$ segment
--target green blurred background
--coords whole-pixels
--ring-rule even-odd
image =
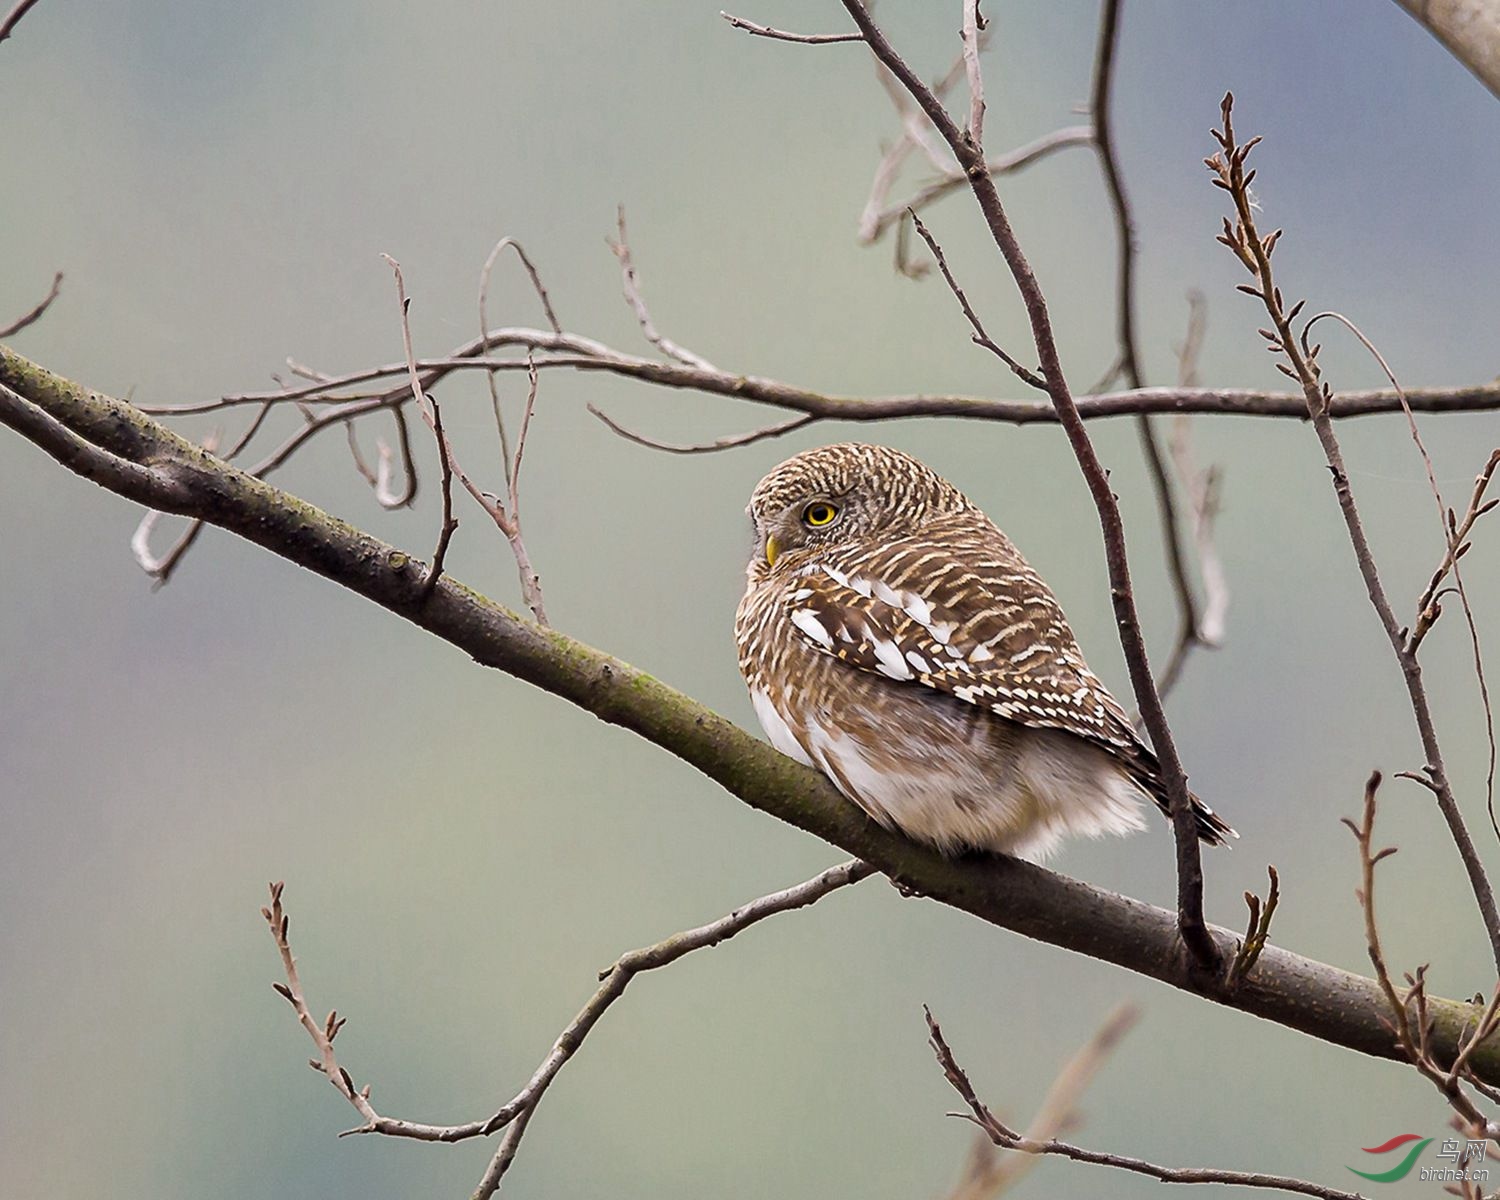
[[[519,1087],[614,956],[836,862],[837,852],[749,810],[667,755],[507,677],[261,551],[212,531],[155,594],[128,555],[136,512],[9,435],[0,437],[0,1189],[8,1198],[467,1196],[489,1150],[334,1137],[355,1115],[304,1064],[308,1043],[268,984],[278,966],[258,913],[267,879],[283,878],[312,1003],[347,1013],[343,1059],[385,1112],[439,1122],[482,1116]],[[897,126],[861,47],[770,44],[730,30],[710,3],[156,1],[41,3],[0,50],[0,321],[29,307],[62,268],[64,296],[16,348],[92,386],[159,404],[266,386],[286,355],[333,372],[400,357],[389,252],[405,264],[418,351],[437,355],[474,334],[477,271],[502,232],[525,240],[568,328],[641,350],[605,238],[623,201],[646,291],[664,331],[725,367],[849,394],[950,390],[1016,396],[1019,386],[972,346],[940,282],[910,283],[852,236],[881,143]],[[549,1093],[506,1185],[516,1196],[928,1197],[952,1183],[970,1140],[925,1043],[920,1004],[930,1003],[991,1104],[1024,1120],[1064,1059],[1122,996],[1146,1014],[1088,1095],[1082,1141],[1157,1159],[1292,1172],[1346,1186],[1359,1149],[1405,1130],[1442,1135],[1446,1110],[1410,1075],[868,883],[637,982]],[[1116,108],[1120,152],[1140,224],[1142,336],[1150,381],[1171,382],[1190,286],[1208,292],[1207,383],[1277,387],[1233,259],[1212,241],[1225,203],[1200,166],[1225,88],[1236,90],[1241,131],[1266,134],[1257,186],[1285,289],[1359,320],[1407,384],[1461,383],[1495,375],[1500,105],[1393,4],[1151,2],[1126,8]],[[751,725],[729,631],[749,538],[741,508],[755,479],[794,449],[856,435],[919,453],[983,503],[1055,585],[1096,668],[1124,694],[1093,508],[1058,430],[930,421],[816,428],[722,456],[670,459],[619,441],[587,414],[584,402],[673,441],[746,429],[776,414],[601,376],[545,375],[526,466],[527,529],[554,621]],[[1294,422],[1198,421],[1198,452],[1227,475],[1219,542],[1235,597],[1227,647],[1195,658],[1169,709],[1193,782],[1244,834],[1232,852],[1208,856],[1210,913],[1231,925],[1273,861],[1285,881],[1276,941],[1343,966],[1363,966],[1347,815],[1369,770],[1421,763],[1395,668],[1362,592],[1311,431]],[[1084,388],[1112,359],[1112,234],[1093,158],[1073,150],[1003,187],[1050,300],[1073,384]],[[1482,933],[1445,832],[1422,791],[1389,785],[1383,831],[1404,850],[1385,870],[1385,927],[1396,963],[1431,962],[1438,991],[1468,995],[1493,983]],[[995,151],[1072,121],[1087,92],[1096,8],[1073,1],[994,7],[987,136]],[[1354,484],[1403,613],[1441,547],[1421,467],[1400,418],[1344,425]],[[1469,817],[1492,865],[1500,855],[1483,813],[1484,741],[1461,622],[1451,614],[1427,645],[1434,700]],[[424,556],[438,523],[434,488],[397,516],[379,510],[334,433],[296,461],[278,482]],[[1176,624],[1132,428],[1092,426],[1124,504],[1148,634],[1162,656]],[[1025,359],[1024,315],[968,200],[957,196],[928,217],[993,333]],[[1161,903],[1173,895],[1170,837],[1162,826],[1131,841],[1069,847],[1058,869]],[[935,75],[957,49],[958,7],[886,3],[880,14],[916,66]],[[1442,483],[1457,500],[1500,433],[1491,415],[1424,421]],[[504,544],[469,505],[449,565],[458,576],[514,604],[515,576]],[[1155,1183],[1048,1161],[1019,1194],[1155,1196]],[[446,387],[448,420],[475,467],[493,462],[482,383]],[[800,29],[844,29],[840,7],[764,0],[744,15]],[[1380,385],[1369,358],[1330,328],[1323,363],[1336,388]],[[533,298],[506,264],[490,299],[494,324],[540,323]],[[1465,562],[1482,621],[1500,593],[1493,528]]]

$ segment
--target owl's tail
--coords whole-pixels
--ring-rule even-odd
[[[1227,844],[1227,839],[1238,838],[1239,834],[1210,807],[1195,794],[1189,793],[1191,805],[1196,822],[1198,836],[1201,841],[1212,846],[1222,846]],[[1171,819],[1170,800],[1153,758],[1147,759],[1143,753],[1141,762],[1130,773],[1134,782],[1153,799],[1164,815]]]

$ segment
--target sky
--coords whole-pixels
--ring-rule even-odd
[[[468,1195],[489,1150],[336,1137],[356,1116],[304,1063],[310,1046],[271,987],[279,965],[257,909],[281,878],[312,1005],[346,1014],[342,1059],[384,1112],[440,1123],[485,1116],[520,1087],[615,957],[839,862],[838,851],[752,811],[676,760],[223,533],[206,533],[168,586],[153,590],[127,546],[140,512],[0,435],[0,1179],[9,1198]],[[703,3],[133,1],[73,6],[42,0],[1,48],[0,325],[66,272],[61,299],[14,348],[89,386],[144,403],[184,403],[271,386],[289,357],[333,373],[400,358],[402,330],[385,252],[403,262],[418,353],[438,354],[476,335],[479,267],[502,234],[526,244],[568,329],[646,354],[607,242],[623,204],[642,282],[661,330],[724,368],[853,396],[947,391],[1025,399],[1019,383],[976,348],[940,280],[905,280],[854,235],[877,159],[899,127],[862,46],[794,46],[746,37]],[[1415,1076],[995,928],[872,880],[637,981],[561,1075],[530,1128],[505,1189],[523,1200],[582,1195],[938,1197],[958,1175],[971,1137],[927,1048],[921,1006],[928,1003],[996,1112],[1024,1121],[1062,1063],[1121,999],[1144,1014],[1088,1093],[1077,1140],[1162,1161],[1287,1172],[1349,1187],[1354,1155],[1398,1132],[1446,1133],[1446,1111]],[[1215,387],[1279,387],[1234,259],[1214,241],[1225,204],[1202,168],[1223,92],[1233,89],[1240,133],[1262,135],[1256,191],[1284,290],[1358,321],[1406,385],[1464,384],[1496,376],[1500,104],[1396,6],[1153,0],[1125,5],[1114,120],[1140,248],[1140,327],[1147,380],[1171,383],[1192,287],[1208,296],[1202,379]],[[778,413],[595,374],[545,374],[525,463],[526,532],[556,626],[645,668],[753,729],[730,632],[750,539],[742,507],[757,478],[798,448],[859,437],[918,453],[982,504],[1055,587],[1094,669],[1126,695],[1094,508],[1059,431],[929,419],[813,428],[718,456],[667,457],[615,438],[585,407],[675,442],[743,432]],[[1207,855],[1209,916],[1234,927],[1273,862],[1284,883],[1274,942],[1353,970],[1366,967],[1348,831],[1366,774],[1421,765],[1398,674],[1362,589],[1312,432],[1299,422],[1211,417],[1193,423],[1196,453],[1225,479],[1218,543],[1233,596],[1225,646],[1194,658],[1167,709],[1195,789],[1242,832],[1234,851]],[[1075,149],[1004,183],[1002,194],[1050,301],[1069,379],[1083,390],[1113,358],[1113,231],[1094,159]],[[1385,789],[1382,903],[1391,958],[1456,997],[1492,987],[1485,941],[1444,829],[1422,789],[1395,780]],[[995,152],[1080,119],[1097,13],[1090,3],[993,6],[986,137]],[[1398,609],[1407,612],[1442,550],[1422,465],[1400,417],[1343,426],[1353,483]],[[1426,647],[1434,706],[1461,801],[1488,863],[1500,861],[1484,810],[1485,738],[1463,628],[1450,613]],[[433,478],[409,512],[381,511],[334,433],[275,477],[280,485],[422,556],[440,520]],[[1164,656],[1177,620],[1132,427],[1092,427],[1122,504],[1148,641]],[[995,339],[1025,357],[1025,314],[970,200],[955,194],[926,216]],[[1171,839],[1162,824],[1133,839],[1068,847],[1055,869],[1160,904],[1173,896]],[[1500,438],[1500,419],[1484,415],[1423,420],[1441,486],[1456,499]],[[887,0],[879,16],[917,69],[935,76],[956,53],[959,10]],[[520,604],[507,546],[469,506],[448,561],[453,574],[509,605]],[[1047,1161],[1015,1194],[1154,1196],[1158,1184]],[[498,470],[482,383],[444,388],[445,415],[467,461]],[[1322,365],[1336,390],[1380,386],[1380,368],[1349,338],[1329,330]],[[841,6],[767,1],[744,17],[808,31],[845,29]],[[488,302],[494,324],[542,324],[524,279],[505,264]],[[1500,593],[1495,539],[1482,532],[1464,566],[1482,625]]]

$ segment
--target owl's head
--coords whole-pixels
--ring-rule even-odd
[[[751,575],[763,577],[778,569],[795,569],[807,555],[803,551],[875,540],[884,541],[914,533],[935,516],[973,509],[972,503],[956,488],[912,456],[887,447],[857,443],[842,443],[802,452],[776,467],[755,487],[747,510],[755,525],[756,545],[750,564]]]

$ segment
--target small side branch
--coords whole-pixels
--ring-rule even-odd
[[[744,446],[783,435],[805,427],[819,420],[816,416],[806,415],[737,435],[728,435],[705,443],[687,444],[670,443],[651,438],[625,427],[590,402],[587,406],[588,411],[616,435],[637,445],[673,454],[690,455],[715,452]]]
[[[1300,385],[1310,419],[1324,453],[1354,555],[1370,599],[1400,667],[1426,759],[1424,775],[1464,866],[1489,940],[1496,969],[1500,972],[1500,915],[1489,880],[1451,786],[1423,678],[1422,667],[1389,600],[1357,506],[1331,415],[1333,390],[1322,378],[1317,345],[1306,345],[1293,329],[1304,300],[1287,307],[1273,277],[1272,256],[1282,231],[1259,235],[1250,188],[1256,173],[1244,165],[1259,138],[1239,144],[1232,123],[1233,95],[1227,93],[1221,105],[1222,130],[1213,132],[1220,150],[1205,161],[1217,185],[1231,196],[1236,220],[1225,219],[1219,240],[1231,250],[1254,280],[1238,288],[1261,302],[1272,326],[1259,331],[1269,350],[1278,356],[1277,368]]]
[[[1263,905],[1259,897],[1254,892],[1246,891],[1244,897],[1249,913],[1246,934],[1227,974],[1226,983],[1231,988],[1238,986],[1252,971],[1266,945],[1272,920],[1279,903],[1279,874],[1274,864],[1267,867],[1269,880],[1267,897]]]
[[[733,27],[744,31],[752,35],[785,42],[816,45],[863,41],[859,33],[821,34],[806,35],[788,32],[765,25],[755,23],[721,10],[719,15]]]
[[[1122,0],[1102,0],[1089,106],[1093,144],[1105,183],[1115,227],[1116,253],[1116,335],[1118,371],[1130,389],[1145,387],[1136,320],[1135,279],[1137,256],[1134,219],[1115,145],[1111,109]],[[1190,570],[1172,482],[1155,424],[1149,414],[1138,414],[1134,421],[1159,513],[1162,540],[1179,614],[1179,628],[1176,643],[1158,680],[1158,690],[1164,696],[1175,686],[1194,647],[1208,644]]]
[[[339,1064],[333,1042],[345,1023],[334,1010],[321,1022],[314,1017],[306,1000],[288,938],[289,921],[282,905],[283,883],[270,884],[271,904],[262,911],[281,957],[285,980],[272,985],[289,1003],[315,1045],[317,1057],[309,1061],[364,1118],[364,1123],[345,1134],[375,1134],[433,1142],[453,1143],[505,1131],[473,1196],[485,1200],[495,1192],[513,1160],[521,1137],[543,1096],[563,1066],[574,1056],[607,1009],[622,995],[636,974],[665,967],[693,951],[718,945],[771,916],[809,906],[830,893],[870,876],[876,868],[852,859],[795,886],[759,898],[706,925],[676,934],[650,946],[625,954],[600,974],[601,986],[559,1036],[526,1086],[489,1118],[455,1126],[430,1125],[384,1116],[371,1105],[369,1085],[357,1089],[348,1071]]]
[[[406,292],[401,267],[390,255],[382,255],[393,270],[397,288],[401,320],[402,338],[412,393],[424,422],[433,434],[439,453],[441,473],[442,519],[438,538],[431,563],[422,585],[424,598],[430,597],[442,575],[446,553],[457,525],[452,508],[452,484],[454,469],[451,446],[443,428],[441,413],[435,398],[428,395],[423,387],[414,354],[409,315],[410,300]]]
[[[527,433],[536,402],[538,377],[535,365],[528,356],[528,395],[514,454],[509,460],[506,473],[508,484],[506,501],[479,488],[457,460],[450,440],[442,429],[440,415],[431,396],[425,390],[412,349],[403,276],[399,264],[388,255],[383,255],[394,271],[402,312],[403,336],[410,387],[423,419],[438,444],[444,477],[444,516],[437,551],[424,583],[424,596],[430,596],[442,569],[442,558],[456,524],[451,510],[451,481],[455,476],[496,525],[510,545],[520,578],[523,598],[540,624],[547,624],[540,579],[532,565],[522,532],[519,511],[519,480]]]
[[[639,279],[633,260],[627,237],[624,205],[617,208],[617,240],[609,243],[621,267],[623,289],[627,302],[636,316],[642,332],[646,339],[668,357],[688,367],[714,373],[716,368],[704,358],[662,335],[656,328],[640,288]]]
[[[0,339],[6,339],[11,337],[39,321],[59,295],[62,281],[64,277],[62,272],[56,272],[48,294],[29,311],[7,325],[0,327]],[[18,17],[14,12],[8,24],[13,24]],[[20,14],[24,16],[24,10],[29,4],[22,4]],[[35,0],[29,0],[29,3],[35,3]],[[0,34],[1,41],[5,34]]]
[[[1376,866],[1397,852],[1394,846],[1376,848],[1373,838],[1381,773],[1375,770],[1366,782],[1361,820],[1342,819],[1357,841],[1362,882],[1355,893],[1364,917],[1367,950],[1378,983],[1386,997],[1390,1012],[1390,1024],[1398,1047],[1415,1069],[1438,1088],[1470,1137],[1486,1137],[1500,1145],[1500,1129],[1482,1113],[1461,1083],[1474,1052],[1500,1028],[1500,984],[1471,1027],[1465,1029],[1450,1064],[1440,1062],[1434,1049],[1425,983],[1425,965],[1407,977],[1408,987],[1404,996],[1393,982],[1379,932],[1375,903]]]
[[[1019,378],[1030,386],[1045,392],[1048,384],[1039,375],[1023,366],[1006,351],[990,338],[968,300],[964,292],[953,276],[941,247],[914,210],[909,212],[914,227],[932,254],[947,285],[957,300],[964,316],[973,330],[971,341],[998,358]]]
[[[930,1043],[946,1078],[969,1110],[966,1116],[1000,1149],[1033,1156],[1050,1155],[1141,1174],[1165,1183],[1194,1184],[1221,1184],[1281,1191],[1328,1200],[1362,1200],[1360,1195],[1295,1178],[1264,1173],[1204,1168],[1183,1168],[1162,1166],[1140,1158],[1089,1149],[1053,1137],[1037,1138],[1029,1131],[1024,1134],[1001,1121],[978,1096],[965,1070],[959,1065],[940,1028],[929,1011],[927,1015]],[[1124,1029],[1105,1027],[1090,1049],[1084,1050],[1085,1062],[1096,1061],[1110,1048],[1105,1038],[1119,1039]]]
[[[300,1023],[314,1043],[317,1054],[308,1065],[323,1074],[339,1093],[370,1123],[381,1120],[370,1101],[370,1087],[357,1088],[347,1070],[339,1064],[333,1042],[346,1022],[332,1009],[321,1023],[313,1016],[305,996],[289,940],[289,919],[282,905],[283,881],[269,884],[271,904],[261,909],[281,958],[285,982],[273,983],[273,987],[292,1007]]]
[[[10,37],[18,23],[37,2],[37,0],[20,0],[13,8],[0,24],[0,43]]]

